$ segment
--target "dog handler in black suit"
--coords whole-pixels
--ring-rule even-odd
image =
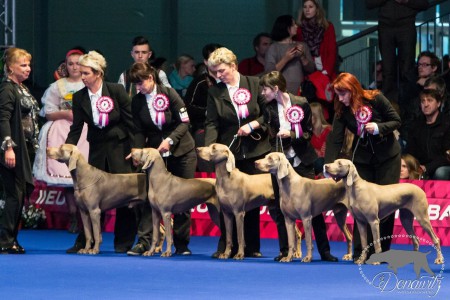
[[[208,64],[211,73],[222,82],[210,87],[208,91],[207,109],[205,125],[205,147],[216,142],[229,146],[235,156],[237,168],[244,173],[251,174],[261,173],[255,167],[254,162],[258,159],[263,158],[270,150],[270,145],[268,141],[267,126],[264,122],[263,113],[265,109],[265,100],[260,91],[259,81],[258,77],[243,76],[238,71],[238,62],[234,53],[225,47],[216,49],[209,57]],[[260,209],[257,208],[246,212],[244,220],[245,257],[261,257],[260,248]],[[225,251],[226,239],[225,227],[221,216],[221,234],[217,251],[212,256],[216,258]],[[236,226],[234,226],[232,256],[237,252],[237,245]]]
[[[166,163],[168,171],[176,176],[187,179],[194,178],[197,161],[194,141],[189,131],[190,122],[184,102],[173,88],[169,88],[163,85],[155,69],[147,63],[133,63],[129,73],[129,79],[140,92],[132,98],[132,113],[135,124],[135,137],[133,148],[139,148],[150,147],[158,149]],[[191,251],[187,248],[190,238],[190,228],[191,222],[190,211],[174,214],[174,244],[178,255],[190,255]],[[141,255],[150,248],[148,244],[139,243],[128,252],[129,255]],[[144,206],[142,218],[151,217],[151,206]],[[139,239],[142,239],[142,233],[138,231]],[[150,235],[143,240],[151,240]],[[152,230],[145,230],[149,234]]]
[[[312,115],[311,110],[306,98],[294,95],[286,92],[286,80],[280,72],[273,71],[262,76],[260,82],[262,89],[262,93],[268,102],[265,114],[265,122],[270,125],[269,134],[273,150],[276,151],[283,151],[296,172],[303,177],[314,179],[314,162],[317,157],[316,153],[310,142],[312,134]],[[287,256],[289,248],[287,234],[284,217],[280,208],[280,200],[278,183],[274,175],[272,175],[272,183],[274,188],[275,198],[275,205],[269,206],[269,211],[277,226],[280,248],[280,255],[275,258],[275,262]],[[323,261],[337,262],[339,260],[330,253],[330,247],[327,235],[327,229],[323,215],[320,214],[312,218],[312,225],[318,250]]]
[[[80,56],[79,60],[81,76],[85,87],[73,95],[73,123],[65,143],[76,145],[80,137],[84,122],[88,125],[87,139],[90,145],[89,154],[89,163],[99,169],[111,173],[132,173],[132,166],[130,161],[125,160],[131,149],[130,144],[133,138],[134,126],[131,111],[131,102],[122,85],[103,81],[107,64],[104,57],[96,51],[91,51],[87,54]],[[114,248],[117,253],[124,253],[130,249],[134,243],[136,232],[136,223],[133,211],[126,207],[116,209]],[[83,231],[78,236],[74,246],[66,251],[73,254],[85,246],[85,239]]]
[[[401,164],[401,152],[400,145],[393,132],[401,126],[401,119],[387,98],[378,90],[364,90],[355,76],[348,73],[341,73],[331,84],[336,94],[335,100],[335,117],[332,130],[327,139],[325,158],[325,163],[331,163],[338,157],[345,137],[345,129],[348,128],[355,136],[352,147],[353,155],[353,161],[360,176],[365,180],[378,184],[384,185],[398,183]],[[393,234],[394,220],[394,213],[380,221],[380,238],[389,237]],[[363,250],[361,244],[359,231],[355,223],[353,231],[354,253],[353,257],[354,261],[359,258]],[[390,250],[391,238],[381,241],[382,252]],[[368,244],[373,242],[370,228],[368,228]],[[368,253],[368,257],[375,250],[372,246]]]

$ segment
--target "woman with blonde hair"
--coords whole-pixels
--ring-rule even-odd
[[[331,126],[326,120],[323,113],[322,105],[317,102],[312,102],[310,106],[312,114],[312,126],[313,130],[311,139],[311,143],[316,152],[317,156],[318,156],[314,163],[315,175],[321,177],[322,175],[326,145],[326,140],[328,135],[331,131]]]
[[[91,51],[87,54],[80,56],[79,61],[81,77],[85,87],[73,94],[73,123],[70,128],[66,141],[67,144],[77,145],[82,133],[85,122],[88,128],[87,137],[89,144],[89,163],[99,169],[111,173],[132,173],[132,167],[131,162],[124,159],[131,151],[130,141],[134,138],[134,125],[131,110],[131,102],[124,88],[121,84],[105,82],[104,77],[107,64],[105,58],[96,51]],[[126,207],[116,208],[116,216],[114,246],[117,253],[126,253],[134,243],[136,232],[136,223],[133,211]],[[73,247],[67,250],[68,253],[74,253],[85,247],[84,233],[80,233]]]
[[[181,97],[184,97],[189,86],[193,79],[193,75],[196,69],[195,66],[195,62],[193,57],[185,54],[178,57],[178,58],[175,64],[175,68],[170,74],[168,79],[172,87],[178,92]]]
[[[3,60],[4,64],[5,79],[0,85],[0,173],[4,190],[4,199],[5,203],[0,221],[0,254],[22,254],[26,252],[17,240],[22,211],[24,204],[25,198],[30,196],[34,188],[29,152],[28,142],[34,146],[37,146],[38,129],[37,122],[38,103],[23,83],[29,77],[31,70],[31,63],[32,55],[25,50],[18,48],[8,48],[5,52]]]
[[[258,77],[244,76],[238,72],[238,63],[236,55],[229,49],[221,47],[210,54],[207,63],[211,74],[220,80],[218,84],[210,87],[208,91],[207,110],[205,125],[205,145],[208,146],[213,143],[221,143],[229,146],[236,159],[236,167],[248,174],[261,173],[255,167],[254,162],[263,157],[270,151],[267,132],[267,126],[264,122],[265,100],[261,93]],[[246,212],[244,221],[245,257],[261,257],[260,248],[260,240],[259,207]],[[225,249],[226,231],[222,229],[217,252],[212,255],[217,258]],[[238,245],[235,230],[233,236],[233,245],[232,253],[236,253]]]
[[[355,135],[352,146],[353,155],[352,159],[361,178],[377,184],[385,185],[399,182],[401,151],[400,146],[393,132],[401,126],[401,119],[387,98],[378,90],[364,90],[355,76],[349,73],[342,73],[331,83],[336,95],[334,100],[335,110],[335,117],[333,123],[333,128],[327,139],[325,158],[325,163],[333,162],[338,156],[343,144],[346,128]],[[380,221],[380,237],[387,237],[392,235],[394,223],[394,213]],[[359,232],[357,226],[354,226],[354,260],[358,260],[362,252]],[[391,238],[381,241],[382,250],[386,251],[390,249]],[[369,233],[368,245],[373,242]],[[369,254],[373,252],[373,247],[371,247]]]

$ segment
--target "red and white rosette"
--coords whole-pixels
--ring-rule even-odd
[[[286,112],[286,119],[291,123],[292,129],[295,133],[296,134],[296,138],[300,138],[303,134],[303,131],[301,126],[301,122],[304,118],[304,113],[303,109],[299,106],[291,106]]]
[[[153,100],[153,108],[155,109],[156,113],[156,125],[163,125],[165,122],[165,118],[164,111],[168,110],[169,104],[169,98],[164,94],[157,94]]]
[[[363,135],[365,123],[366,124],[371,121],[372,117],[372,111],[370,107],[368,106],[364,106],[360,108],[359,108],[355,114],[355,118],[357,122],[357,132],[358,136],[361,136],[362,133]]]
[[[110,97],[106,96],[101,96],[96,102],[96,106],[99,112],[99,125],[102,127],[106,127],[109,123],[109,113],[113,110],[114,106],[114,102],[113,101]]]
[[[238,116],[240,119],[244,119],[248,117],[249,113],[247,105],[250,102],[251,98],[251,94],[249,90],[244,88],[240,88],[234,93],[233,97],[233,101],[238,105]]]

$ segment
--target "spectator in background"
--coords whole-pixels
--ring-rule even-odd
[[[142,36],[136,36],[132,41],[131,57],[133,58],[134,62],[148,62],[151,58],[153,56],[153,52],[150,46],[148,39]],[[128,76],[129,69],[123,71],[119,77],[118,83],[123,85],[128,94],[130,98],[134,96],[137,92],[135,86],[128,80],[129,74]],[[158,68],[158,75],[160,79],[164,85],[170,87],[170,84],[167,78],[166,74],[162,69]],[[163,62],[157,61],[162,65]]]
[[[316,69],[329,77],[331,81],[336,77],[335,69],[336,67],[337,51],[337,47],[335,31],[333,24],[326,19],[325,12],[318,0],[306,0],[303,2],[303,6],[299,11],[297,21],[298,26],[297,30],[296,41],[305,42],[308,46],[315,63]]]
[[[432,89],[437,91],[443,99],[440,107],[440,111],[447,117],[450,117],[450,99],[448,95],[446,82],[445,81],[443,77],[437,76],[432,76],[425,81],[424,88],[427,89]]]
[[[417,158],[423,171],[423,177],[438,180],[450,180],[450,164],[446,158],[446,152],[450,147],[450,120],[443,115],[440,111],[440,107],[442,103],[442,98],[438,91],[429,89],[424,89],[420,94],[420,103],[422,114],[419,118],[415,120],[411,128],[408,142],[406,146],[406,152]]]
[[[248,58],[243,59],[238,66],[239,72],[244,75],[251,76],[259,76],[264,73],[265,57],[267,50],[271,44],[271,38],[269,34],[264,32],[258,34],[253,40],[253,48],[255,52],[255,56]]]
[[[183,99],[188,87],[193,79],[193,75],[195,71],[195,62],[192,56],[186,54],[178,57],[175,64],[175,68],[169,75],[169,81],[171,85],[178,93]]]
[[[321,103],[313,102],[310,106],[312,114],[312,126],[313,130],[312,134],[311,143],[317,155],[317,159],[314,161],[314,165],[315,175],[319,177],[323,177],[323,170],[324,160],[326,148],[326,139],[332,128],[330,124],[326,121],[324,116]]]
[[[419,12],[428,8],[428,0],[366,0],[366,8],[371,9],[378,8],[378,41],[382,60],[383,80],[383,92],[390,101],[396,102],[403,98],[405,98],[401,100],[407,107],[409,99],[401,94],[399,96],[399,87],[397,83],[399,82],[401,87],[405,84],[416,82],[415,63],[416,44],[417,36],[415,25],[416,16]]]
[[[410,179],[408,180],[420,179],[422,175],[422,169],[420,168],[420,164],[419,162],[416,158],[409,154],[403,154],[401,157],[401,162],[400,179]]]
[[[267,51],[265,63],[265,72],[276,71],[274,70],[281,72],[287,83],[287,92],[298,95],[301,90],[301,85],[306,74],[314,72],[316,69],[309,47],[305,42],[297,42],[293,40],[297,33],[297,25],[291,15],[282,15],[277,18],[273,25],[271,35],[273,42]]]
[[[84,87],[81,76],[80,67],[78,63],[79,57],[85,53],[77,49],[72,49],[67,52],[64,64],[66,67],[68,75],[58,80],[50,85],[45,92],[41,101],[44,106],[41,110],[41,116],[45,116],[47,122],[42,126],[39,138],[39,148],[36,152],[36,156],[33,166],[33,173],[36,180],[44,181],[48,186],[55,186],[64,187],[64,197],[69,210],[70,221],[68,230],[73,233],[78,232],[78,224],[77,207],[75,201],[72,177],[66,165],[53,159],[48,159],[46,153],[46,147],[58,147],[65,142],[68,133],[73,120],[72,105],[72,100],[73,94]],[[87,126],[84,126],[82,135],[77,146],[85,158],[88,159],[89,148],[89,144],[86,139],[87,133]]]
[[[369,89],[373,90],[377,89],[382,90],[383,79],[382,70],[382,61],[377,61],[375,65],[374,76],[374,81],[369,85]]]
[[[211,43],[204,46],[202,50],[203,62],[205,66],[205,71],[194,78],[188,88],[184,99],[191,123],[191,131],[194,138],[196,147],[200,147],[204,146],[205,134],[205,125],[207,101],[209,88],[217,84],[217,80],[205,65],[207,65],[207,61],[211,53],[215,50],[222,47],[222,45],[215,43]],[[210,163],[200,159],[197,163],[197,170],[200,172],[214,172],[214,166]]]

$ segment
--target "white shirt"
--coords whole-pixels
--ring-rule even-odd
[[[156,86],[155,84],[153,91],[149,94],[145,94],[145,95],[147,102],[147,106],[149,110],[151,118],[154,124],[161,130],[162,130],[162,125],[156,123],[156,115],[157,113],[154,107],[153,108],[153,103],[154,99],[157,94],[157,91]],[[169,150],[168,152],[162,153],[162,157],[167,157],[171,155],[171,153]]]
[[[91,104],[92,111],[93,117],[93,121],[96,126],[100,128],[102,128],[102,127],[99,122],[99,116],[100,114],[97,107],[97,101],[102,95],[102,85],[99,90],[95,93],[92,93],[88,88],[88,92]]]

